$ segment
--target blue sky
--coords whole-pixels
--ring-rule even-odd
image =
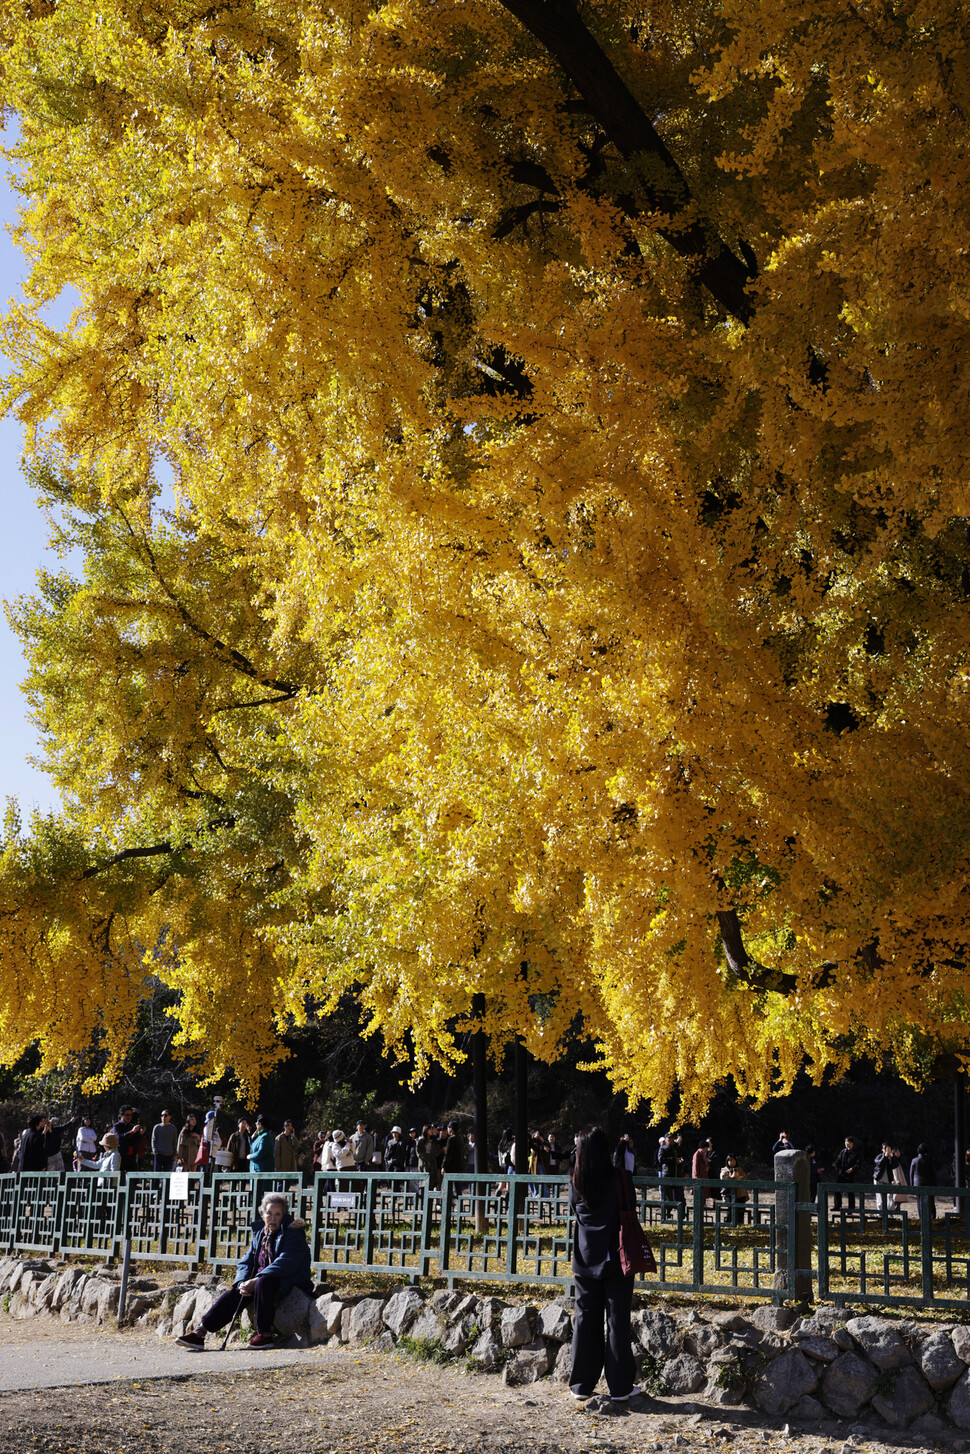
[[[0,418],[0,486],[4,503],[3,528],[0,532],[0,596],[7,601],[34,589],[37,569],[44,562],[53,565],[55,558],[45,553],[47,527],[21,471],[22,430],[15,420]],[[19,798],[25,819],[34,806],[43,810],[59,807],[59,798],[47,777],[29,764],[28,758],[38,750],[37,733],[27,718],[27,705],[19,687],[26,671],[18,640],[9,629],[5,615],[0,620],[0,807],[8,796]],[[0,232],[0,305],[19,294],[27,265],[6,230],[17,217],[19,197],[10,187],[5,171],[0,170],[0,215],[6,227]],[[66,317],[70,310],[68,305],[48,313],[54,323]]]

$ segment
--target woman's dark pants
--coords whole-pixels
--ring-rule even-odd
[[[207,1334],[217,1332],[231,1322],[241,1302],[248,1302],[257,1333],[271,1334],[278,1299],[279,1281],[276,1276],[265,1275],[257,1278],[255,1290],[249,1298],[243,1299],[236,1285],[224,1292],[201,1319],[200,1326]]]
[[[624,1396],[630,1392],[635,1381],[636,1365],[631,1346],[631,1314],[634,1279],[611,1271],[603,1278],[575,1277],[575,1306],[570,1387],[574,1393],[588,1395],[592,1393],[603,1370],[612,1396]]]

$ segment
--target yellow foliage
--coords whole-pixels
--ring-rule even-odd
[[[3,0],[3,98],[16,119],[30,285],[6,321],[10,403],[28,426],[42,486],[88,561],[84,580],[53,579],[14,612],[32,656],[29,690],[68,809],[64,820],[8,832],[0,889],[0,1042],[8,1059],[42,1033],[46,1065],[101,1045],[109,1074],[127,1042],[147,968],[179,991],[183,1043],[252,1086],[279,1054],[279,1030],[358,993],[376,1030],[422,1074],[475,1019],[477,994],[496,1050],[517,1032],[545,1059],[580,1032],[628,1096],[697,1115],[725,1078],[755,1099],[868,1052],[918,1078],[939,1048],[964,1052],[970,756],[967,726],[970,284],[967,16],[957,3],[637,3],[603,0],[584,22],[567,10],[548,34],[548,0],[383,5],[252,0],[202,10],[184,0]],[[82,303],[63,333],[43,323],[43,304],[70,285]],[[160,515],[157,483],[173,475],[181,512]]]

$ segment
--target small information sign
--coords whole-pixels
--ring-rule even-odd
[[[189,1174],[185,1172],[173,1172],[170,1177],[169,1190],[169,1200],[188,1202],[189,1188]]]
[[[328,1207],[335,1209],[356,1209],[359,1204],[359,1194],[353,1193],[334,1193],[332,1192],[328,1194]]]

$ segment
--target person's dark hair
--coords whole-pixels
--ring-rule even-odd
[[[919,1155],[930,1156],[930,1146],[926,1143],[920,1143],[917,1148],[917,1152]]]
[[[576,1154],[572,1177],[578,1196],[590,1208],[596,1207],[613,1178],[613,1166],[609,1142],[605,1131],[599,1126],[587,1126],[580,1132],[576,1146]]]
[[[38,1130],[40,1126],[46,1119],[46,1115],[42,1113],[33,1114],[29,1119],[28,1124],[29,1129],[33,1131]]]

